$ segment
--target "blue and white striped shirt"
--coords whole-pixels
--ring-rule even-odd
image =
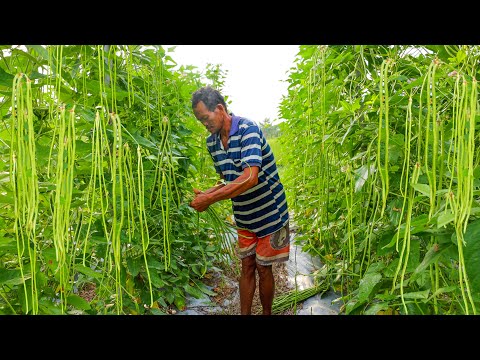
[[[231,114],[232,122],[228,142],[228,148],[225,152],[219,133],[210,135],[207,139],[207,148],[213,160],[216,171],[224,176],[227,183],[233,182],[243,173],[243,169],[249,166],[259,166],[258,184],[232,199],[232,205],[236,226],[241,229],[246,229],[255,233],[259,237],[263,237],[273,233],[283,227],[287,222],[289,218],[285,192],[279,176],[273,153],[260,128],[251,120]]]

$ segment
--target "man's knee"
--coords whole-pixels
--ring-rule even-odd
[[[261,265],[257,263],[256,266],[260,277],[268,276],[272,274],[272,265]]]
[[[248,273],[254,272],[256,268],[256,260],[255,255],[251,255],[242,259],[242,271]]]

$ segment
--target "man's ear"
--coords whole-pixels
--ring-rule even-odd
[[[227,112],[226,111],[223,105],[221,104],[217,104],[216,107],[219,111],[223,112]]]

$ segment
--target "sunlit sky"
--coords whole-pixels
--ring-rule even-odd
[[[228,111],[261,123],[267,118],[276,123],[281,120],[278,113],[278,106],[283,95],[287,95],[288,82],[287,82],[289,69],[295,66],[294,60],[299,50],[299,45],[178,45],[169,55],[180,65],[192,65],[197,67],[199,72],[205,73],[207,64],[221,64],[222,69],[227,72],[222,93],[229,96],[230,103],[228,107]],[[167,49],[175,45],[164,45]]]

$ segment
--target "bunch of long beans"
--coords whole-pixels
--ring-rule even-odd
[[[75,140],[75,116],[74,107],[70,109],[68,119],[65,115],[65,106],[60,106],[60,110],[57,116],[55,125],[58,129],[58,138],[51,140],[56,141],[58,150],[55,158],[56,162],[54,203],[52,220],[53,230],[53,238],[58,265],[55,271],[59,273],[59,284],[62,312],[66,309],[66,295],[69,285],[69,268],[68,264],[70,252],[76,248],[72,244],[71,222],[70,213],[74,180]]]
[[[28,272],[23,269],[23,261],[26,251],[29,259],[31,280],[30,285],[30,297],[27,293],[27,286],[23,287],[25,299],[31,298],[31,310],[28,305],[30,301],[26,300],[26,313],[38,314],[38,303],[36,279],[37,242],[36,237],[36,228],[38,212],[39,194],[34,135],[31,80],[24,73],[20,73],[15,76],[12,91],[11,143],[10,156],[10,179],[14,195],[14,202],[15,222],[14,227],[17,244],[18,261],[22,278],[28,279]]]
[[[293,308],[296,310],[297,303],[302,302],[311,297],[319,293],[323,293],[328,290],[329,286],[329,281],[323,280],[315,286],[299,290],[298,288],[289,291],[278,296],[273,299],[272,308],[272,314],[278,314]]]
[[[222,249],[224,252],[222,255],[226,261],[232,261],[235,257],[235,244],[232,240],[232,227],[225,221],[220,218],[216,210],[210,206],[207,210],[206,214],[209,220],[209,224],[211,225],[216,237],[220,239],[220,242]]]
[[[205,212],[203,212],[206,221],[210,226],[213,233],[213,237],[219,240],[222,251],[220,258],[230,264],[234,264],[235,254],[235,242],[231,240],[234,233],[234,227],[228,223],[228,222],[221,218],[217,210],[213,206],[209,206]],[[189,203],[193,198],[188,197],[186,201]],[[200,217],[197,219],[200,220]]]

